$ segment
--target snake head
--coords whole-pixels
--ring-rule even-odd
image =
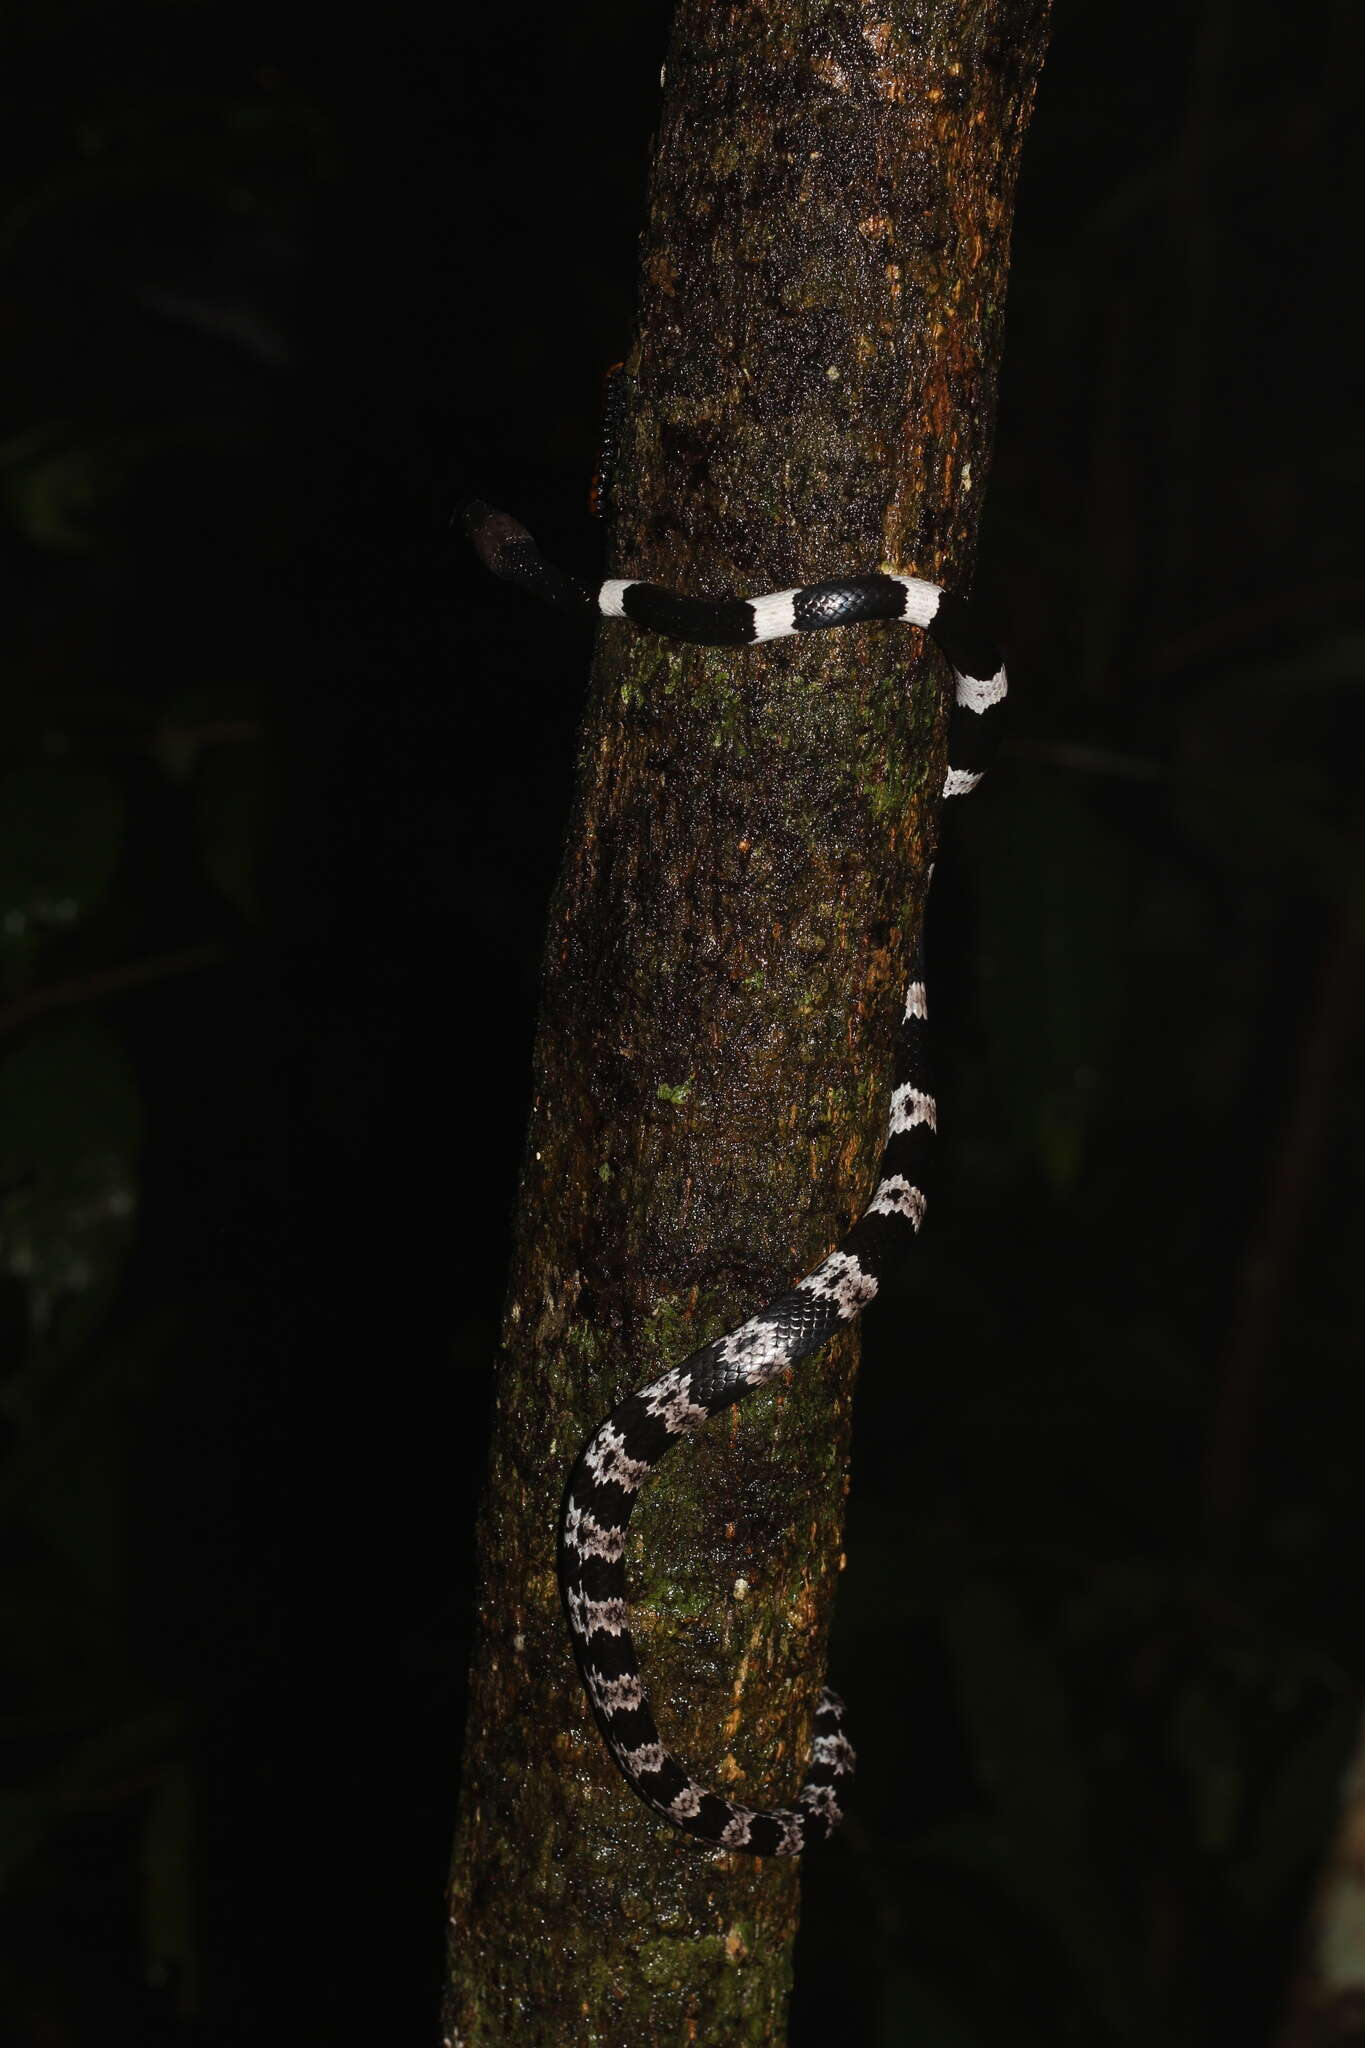
[[[476,498],[471,498],[461,504],[454,515],[483,563],[493,574],[501,576],[515,575],[528,553],[538,556],[536,545],[528,530],[509,515]]]

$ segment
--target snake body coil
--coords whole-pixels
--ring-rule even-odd
[[[925,994],[921,958],[916,952],[897,1045],[886,1140],[871,1201],[841,1243],[812,1271],[724,1337],[706,1345],[615,1407],[582,1451],[569,1481],[559,1535],[560,1580],[579,1667],[604,1739],[630,1785],[648,1805],[681,1830],[712,1844],[762,1855],[792,1855],[829,1834],[841,1818],[840,1796],[853,1771],[854,1754],[844,1730],[842,1702],[828,1688],[819,1695],[808,1774],[793,1806],[764,1812],[747,1808],[696,1782],[661,1741],[630,1630],[624,1562],[628,1524],[638,1492],[667,1451],[705,1422],[814,1352],[861,1312],[921,1225],[936,1113],[929,1077]],[[746,600],[698,600],[643,581],[609,580],[592,590],[545,561],[531,535],[516,521],[474,499],[462,508],[463,527],[491,572],[564,610],[627,620],[642,628],[692,643],[736,646],[872,619],[898,620],[923,628],[946,658],[955,680],[944,797],[964,796],[978,783],[996,744],[1007,679],[997,652],[978,627],[970,604],[921,579],[883,573],[829,581]]]

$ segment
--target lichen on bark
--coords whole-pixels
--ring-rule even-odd
[[[569,1464],[613,1402],[787,1286],[844,1232],[865,1201],[882,1139],[890,1050],[931,863],[947,731],[943,669],[911,629],[878,624],[742,651],[680,648],[610,623],[597,641],[564,864],[550,912],[531,1119],[480,1528],[479,1609],[451,1898],[445,2041],[470,2048],[781,2041],[800,1879],[796,1865],[710,1853],[669,1830],[632,1797],[604,1750],[579,1688],[554,1579],[554,1525]],[[613,570],[713,595],[749,594],[885,564],[966,588],[990,449],[1013,184],[1045,38],[1046,0],[680,3],[668,53],[611,538]],[[755,1804],[789,1799],[799,1784],[838,1574],[856,1340],[850,1336],[709,1426],[658,1470],[637,1509],[629,1556],[637,1635],[664,1735],[700,1776]]]

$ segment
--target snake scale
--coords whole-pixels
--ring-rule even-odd
[[[808,1273],[726,1335],[704,1346],[620,1403],[600,1425],[577,1460],[568,1484],[559,1531],[558,1570],[575,1652],[589,1700],[611,1754],[635,1793],[674,1826],[710,1844],[760,1855],[793,1856],[835,1828],[854,1762],[840,1699],[826,1688],[818,1698],[807,1774],[793,1805],[763,1812],[738,1804],[695,1780],[661,1740],[631,1633],[624,1560],[629,1521],[641,1488],[668,1450],[711,1418],[785,1372],[858,1317],[922,1224],[936,1113],[929,1075],[924,970],[916,951],[896,1050],[885,1145],[870,1201],[842,1242]],[[874,619],[899,621],[923,629],[944,657],[955,679],[943,797],[956,798],[975,788],[994,750],[1006,689],[1005,668],[969,603],[922,579],[885,572],[825,581],[744,600],[697,598],[642,581],[610,579],[592,588],[550,564],[521,523],[477,500],[468,500],[457,515],[482,562],[497,576],[567,612],[629,622],[642,629],[699,645],[740,646]]]

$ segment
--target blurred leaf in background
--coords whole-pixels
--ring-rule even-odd
[[[12,105],[0,189],[0,580],[7,622],[7,676],[0,711],[0,1400],[5,1439],[0,1475],[7,1624],[0,1656],[6,1753],[2,1877],[18,1925],[42,1930],[82,1866],[97,1866],[89,1913],[64,1914],[90,1965],[84,1990],[37,1935],[0,1975],[0,2024],[24,2041],[75,2039],[78,2011],[104,1974],[111,2031],[166,2010],[187,2023],[198,2001],[195,1783],[187,1703],[164,1695],[137,1652],[138,1472],[141,1424],[185,1341],[180,1276],[164,1251],[166,1221],[145,1226],[144,1151],[164,1143],[182,1080],[159,1050],[158,1009],[187,976],[222,973],[254,920],[277,806],[268,684],[239,677],[258,598],[221,630],[176,566],[177,549],[197,534],[201,559],[264,490],[260,466],[280,383],[299,367],[313,215],[339,164],[331,121],[271,67],[207,65],[217,84],[192,84],[207,22],[184,10],[134,10],[120,26],[99,7],[36,11],[6,51],[27,89]],[[107,1975],[139,1943],[146,2008]],[[244,580],[271,527],[263,518],[235,554]]]

